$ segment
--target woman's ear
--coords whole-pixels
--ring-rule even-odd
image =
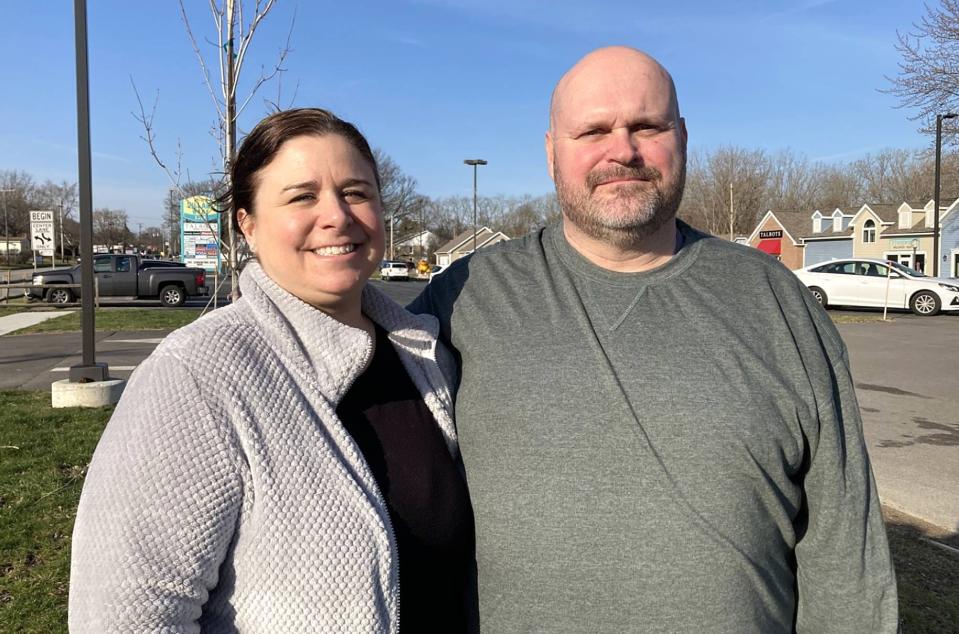
[[[255,220],[253,215],[243,208],[237,210],[237,222],[251,250],[255,252]]]

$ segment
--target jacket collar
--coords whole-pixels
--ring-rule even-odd
[[[240,276],[241,300],[247,303],[264,326],[264,334],[276,347],[278,353],[307,377],[315,371],[320,390],[335,406],[369,362],[373,351],[373,342],[365,331],[343,324],[322,311],[304,302],[282,288],[264,272],[257,261],[249,261]],[[430,316],[412,315],[384,293],[366,283],[361,296],[362,310],[369,318],[389,332],[391,341],[416,357],[434,358],[438,321]]]

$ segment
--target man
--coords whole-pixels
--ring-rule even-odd
[[[675,218],[684,185],[687,134],[671,77],[654,59],[633,49],[613,47],[589,53],[560,80],[553,94],[545,153],[563,213],[562,222],[515,241],[482,250],[433,280],[411,309],[439,316],[443,336],[460,357],[461,373],[455,416],[476,519],[481,624],[484,632],[883,632],[896,630],[897,604],[894,577],[844,346],[831,321],[792,274],[765,254],[701,234]]]

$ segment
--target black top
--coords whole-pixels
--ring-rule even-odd
[[[403,632],[467,632],[471,610],[475,609],[474,521],[467,488],[463,475],[447,448],[443,435],[383,329],[376,325],[375,353],[368,368],[354,383],[337,408],[337,414],[361,450],[386,501],[399,552],[400,598],[400,627]]]

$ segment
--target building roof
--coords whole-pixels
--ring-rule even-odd
[[[783,228],[792,240],[797,244],[801,244],[801,237],[810,230],[812,224],[811,213],[807,211],[793,210],[770,210],[763,218],[757,226],[757,231],[764,220],[771,215]]]
[[[805,240],[829,239],[852,238],[853,236],[853,227],[848,227],[839,231],[833,231],[831,223],[822,231],[818,232],[811,231],[801,236]]]
[[[898,211],[901,204],[879,203],[866,203],[866,206],[874,212],[880,219],[884,223],[898,223]]]
[[[403,235],[402,237],[396,238],[394,242],[395,246],[401,246],[406,243],[416,241],[420,239],[424,234],[428,234],[429,236],[433,236],[432,232],[426,230],[423,230]]]
[[[896,235],[932,235],[932,228],[926,228],[924,225],[920,224],[909,228],[890,228],[884,229],[881,233],[881,237],[886,237]]]
[[[470,251],[472,248],[473,229],[471,228],[455,236],[449,241],[437,249],[434,253],[451,253],[457,250],[469,241],[469,247],[464,251]],[[477,237],[477,247],[487,240],[492,237],[493,233],[488,227],[477,227],[476,233]]]

